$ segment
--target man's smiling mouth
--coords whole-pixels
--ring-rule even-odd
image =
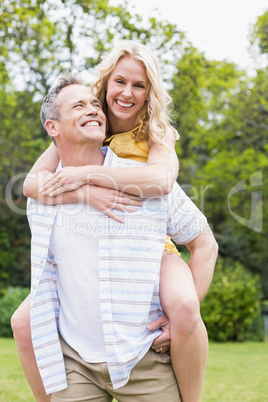
[[[82,126],[87,127],[96,126],[100,126],[100,123],[97,121],[91,121],[86,123]]]

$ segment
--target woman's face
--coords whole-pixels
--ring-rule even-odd
[[[107,90],[106,99],[108,107],[107,113],[110,125],[113,133],[128,131],[136,127],[137,123],[137,114],[143,106],[148,97],[149,91],[149,80],[144,66],[136,60],[126,55],[125,57],[121,58],[112,72],[107,83]]]

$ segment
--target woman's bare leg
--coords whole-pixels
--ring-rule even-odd
[[[35,398],[37,402],[50,402],[50,395],[46,395],[36,362],[32,344],[30,329],[30,294],[21,304],[15,312],[11,318],[11,324],[21,364],[25,375],[31,388]]]
[[[201,394],[203,385],[208,354],[208,338],[206,329],[200,314],[200,307],[198,297],[195,288],[191,271],[189,267],[181,258],[174,254],[164,254],[162,259],[160,281],[160,297],[163,308],[170,321],[171,343],[171,356],[173,368],[179,385],[181,395],[183,402],[196,402],[200,401]]]

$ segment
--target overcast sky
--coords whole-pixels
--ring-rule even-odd
[[[204,51],[207,58],[219,60],[226,59],[234,62],[244,69],[255,63],[250,57],[248,50],[249,42],[248,36],[250,25],[256,22],[257,17],[265,12],[268,8],[268,0],[169,0],[128,0],[129,6],[134,6],[137,13],[147,17],[151,14],[153,9],[158,8],[160,19],[167,19],[171,22],[176,24],[178,28],[186,32],[188,38],[199,50]],[[111,4],[120,3],[120,0],[111,0]]]

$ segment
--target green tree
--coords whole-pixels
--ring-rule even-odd
[[[39,121],[40,100],[48,90],[55,79],[64,70],[87,72],[88,79],[92,80],[95,65],[99,62],[102,54],[110,48],[114,42],[120,39],[138,39],[151,45],[164,64],[170,54],[181,53],[183,48],[184,34],[178,30],[176,26],[166,22],[159,21],[152,16],[147,22],[140,15],[128,12],[124,5],[110,6],[108,0],[38,0],[34,2],[30,0],[3,0],[0,4],[0,33],[1,37],[0,50],[0,118],[2,123],[0,137],[1,148],[0,155],[2,163],[0,169],[0,174],[2,186],[0,190],[3,198],[5,188],[10,179],[18,173],[27,172],[34,161],[48,144],[48,136]]]
[[[7,286],[20,286],[29,288],[30,284],[30,232],[27,220],[24,214],[16,214],[10,210],[8,206],[4,201],[0,201],[0,297]],[[25,202],[19,205],[21,210],[25,209]]]
[[[109,0],[39,0],[34,2],[30,0],[3,0],[0,5],[0,24],[2,53],[7,64],[12,78],[20,73],[27,88],[43,93],[47,91],[54,79],[65,69],[70,70],[89,71],[99,62],[103,53],[112,47],[113,43],[121,39],[138,39],[151,45],[156,52],[163,57],[163,63],[167,57],[166,53],[181,50],[184,34],[177,29],[176,25],[160,21],[152,17],[146,22],[140,15],[127,11],[126,5],[110,6]]]
[[[49,139],[39,120],[39,111],[42,98],[56,78],[64,70],[77,71],[86,74],[88,81],[92,80],[92,74],[103,53],[112,47],[114,43],[120,39],[138,39],[142,42],[149,44],[161,60],[163,67],[168,60],[176,60],[175,55],[182,54],[185,40],[184,35],[176,26],[165,21],[159,21],[153,15],[146,21],[143,17],[127,10],[125,3],[116,7],[110,5],[109,0],[2,0],[0,4],[0,116],[1,123],[0,142],[0,156],[1,160],[0,173],[0,198],[4,200],[6,190],[13,179],[29,170],[33,163],[49,143]],[[29,258],[25,258],[29,251],[29,232],[25,238],[26,218],[9,210],[3,200],[2,210],[1,257],[0,289],[8,285],[29,283]],[[22,200],[22,185],[23,177],[19,177],[9,195],[20,207]]]
[[[268,9],[265,13],[258,17],[257,21],[253,26],[251,32],[251,42],[252,44],[257,43],[259,49],[262,54],[267,54],[268,52]]]
[[[5,198],[5,190],[11,178],[18,174],[26,173],[29,169],[29,166],[35,161],[38,154],[44,149],[48,142],[48,136],[44,137],[44,133],[39,120],[40,102],[34,102],[33,99],[34,94],[27,91],[15,91],[11,85],[3,85],[0,89],[0,100],[1,104],[0,113],[1,126],[0,141],[1,145],[0,150],[0,157],[1,161],[0,172],[0,183],[1,198]],[[13,195],[17,198],[22,198],[21,187],[20,192]]]
[[[267,155],[268,79],[267,68],[258,70],[255,77],[249,78],[232,63],[208,61],[195,49],[190,48],[177,65],[177,72],[174,76],[172,95],[176,103],[175,118],[181,137],[177,147],[181,169],[178,179],[209,219],[217,236],[221,254],[241,261],[253,271],[261,274],[263,286],[266,295],[268,294],[267,253],[265,245],[267,241],[267,212],[263,204],[268,191],[267,174]],[[239,184],[241,191],[232,194]],[[258,190],[259,202],[254,202]]]
[[[193,176],[201,165],[205,165],[210,156],[207,146],[203,141],[204,137],[207,141],[213,141],[213,137],[208,137],[207,133],[216,124],[221,120],[225,109],[234,90],[238,85],[240,78],[243,73],[232,63],[228,63],[224,61],[212,61],[206,60],[205,56],[195,48],[189,46],[177,65],[177,71],[173,76],[172,81],[173,87],[171,94],[175,104],[174,118],[177,128],[181,135],[181,139],[177,143],[177,151],[183,168],[180,173],[180,178],[183,182],[190,183]]]

